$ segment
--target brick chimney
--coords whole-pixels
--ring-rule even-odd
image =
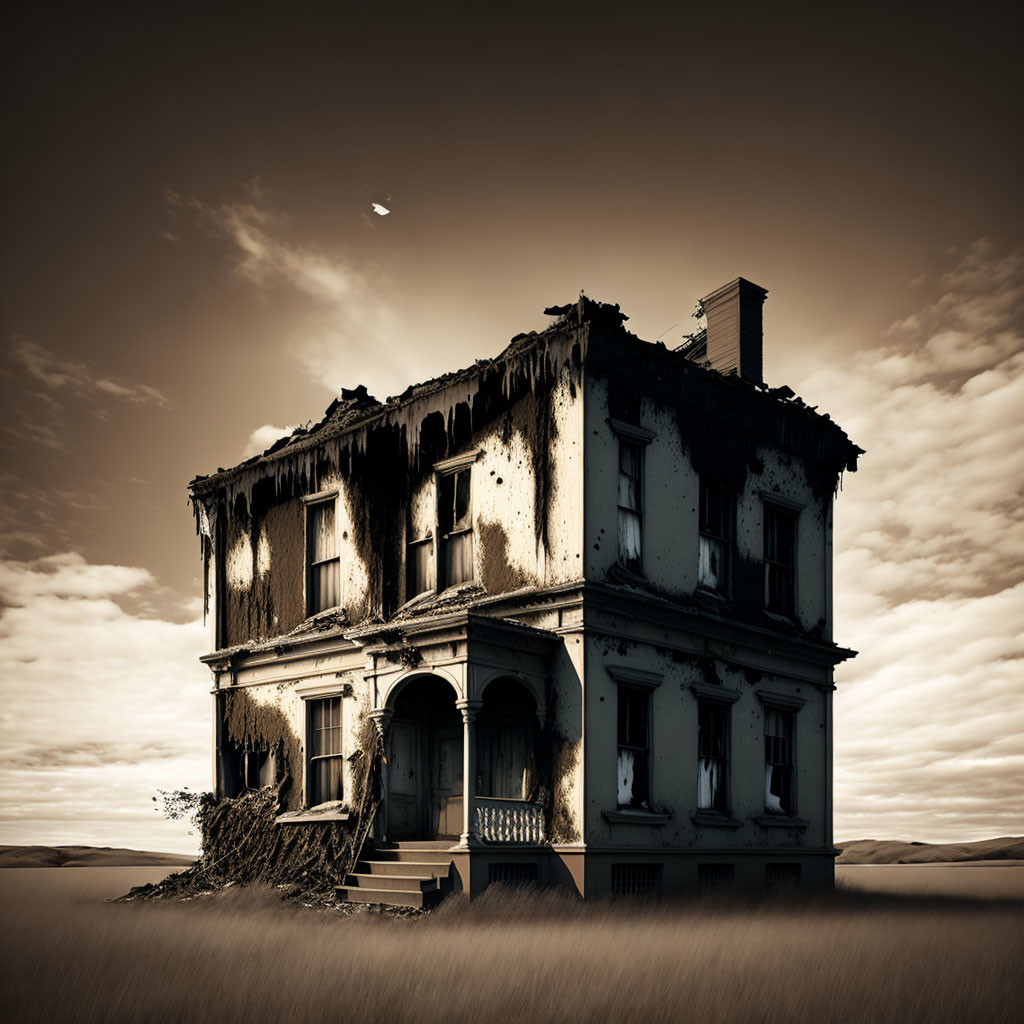
[[[722,373],[735,372],[744,379],[757,384],[762,384],[763,321],[762,308],[768,291],[741,276],[714,291],[700,300],[707,318],[707,358],[712,368]]]

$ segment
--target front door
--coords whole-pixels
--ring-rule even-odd
[[[417,724],[394,721],[391,730],[387,818],[389,839],[395,840],[420,838],[423,825],[423,773],[421,769],[422,755],[422,730]]]
[[[430,811],[433,834],[438,837],[457,837],[462,833],[463,820],[462,809],[463,787],[463,732],[461,728],[437,730],[434,737],[434,754],[431,776],[431,804]]]

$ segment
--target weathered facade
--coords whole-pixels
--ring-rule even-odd
[[[708,328],[677,352],[630,335],[618,308],[586,299],[553,310],[549,329],[514,338],[502,354],[379,403],[359,387],[332,404],[321,422],[281,440],[261,456],[190,484],[203,547],[214,694],[214,773],[219,796],[277,783],[285,809],[276,828],[299,829],[328,820],[356,825],[367,809],[357,805],[355,778],[371,721],[386,753],[369,841],[341,894],[364,900],[420,902],[442,880],[472,894],[494,880],[568,884],[587,897],[613,892],[675,891],[710,883],[830,885],[833,878],[831,746],[833,666],[853,653],[832,643],[832,504],[841,473],[855,468],[859,450],[838,426],[784,389],[761,382],[761,289],[740,278],[703,299]]]

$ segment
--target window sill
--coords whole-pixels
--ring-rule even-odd
[[[764,614],[765,618],[773,622],[786,625],[791,627],[799,625],[794,615],[789,615],[764,609]]]
[[[806,829],[810,823],[807,820],[786,815],[766,813],[756,816],[754,820],[762,827],[769,828],[773,827],[795,829]]]
[[[347,822],[351,816],[349,812],[343,809],[343,805],[339,802],[328,802],[302,811],[286,812],[279,815],[275,818],[275,825],[285,825],[308,824],[323,822]]]
[[[660,827],[668,823],[672,817],[670,813],[644,810],[637,810],[622,809],[614,811],[605,811],[601,812],[603,819],[612,824],[630,824]]]
[[[721,812],[710,810],[697,810],[690,815],[692,821],[697,825],[704,827],[717,827],[735,830],[741,827],[743,823],[739,820]]]

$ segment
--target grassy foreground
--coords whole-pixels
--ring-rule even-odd
[[[246,1021],[520,1021],[922,1021],[1007,1021],[1019,1019],[1019,985],[1024,957],[1023,904],[838,893],[826,899],[747,903],[722,899],[673,905],[581,904],[556,894],[489,893],[471,905],[450,903],[431,914],[405,918],[363,913],[350,916],[282,904],[275,889],[239,889],[185,903],[113,904],[97,902],[94,891],[54,885],[71,871],[6,872],[1,880],[4,1017],[13,1021]]]

